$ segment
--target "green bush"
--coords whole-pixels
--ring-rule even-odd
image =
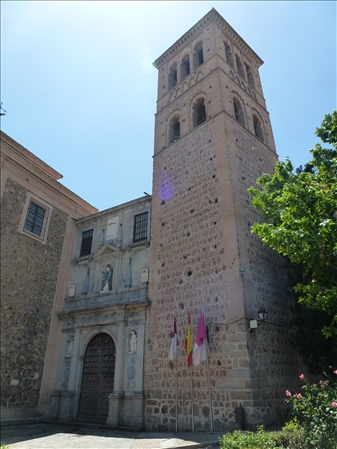
[[[333,449],[337,449],[337,370],[334,370],[331,380],[320,381],[319,384],[311,384],[305,380],[303,373],[299,378],[304,381],[304,385],[302,386],[303,394],[293,393],[286,391],[286,401],[293,404],[293,412],[294,418],[284,426],[281,432],[266,432],[262,426],[258,427],[256,432],[248,432],[234,431],[233,433],[225,434],[219,441],[221,449]]]
[[[277,433],[265,432],[263,426],[259,426],[256,433],[247,431],[248,432],[235,431],[229,434],[225,434],[220,441],[220,448],[225,449],[253,449],[257,448],[270,449],[283,449],[283,446],[279,446],[277,438]]]
[[[281,432],[266,432],[262,426],[258,427],[256,432],[248,432],[234,431],[233,433],[224,435],[220,441],[220,449],[284,449],[288,448],[295,449],[305,449],[303,431],[296,420],[296,419],[286,425]]]
[[[331,381],[327,380],[318,382],[320,384],[311,384],[305,380],[305,376],[302,373],[299,378],[305,382],[302,388],[302,394],[298,393],[292,394],[290,391],[286,390],[287,401],[293,405],[293,415],[297,417],[300,428],[303,429],[305,448],[312,449],[337,449],[337,385],[336,378]],[[333,375],[337,375],[337,370],[335,370]]]

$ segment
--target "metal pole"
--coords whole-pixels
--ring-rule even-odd
[[[211,430],[212,435],[214,432],[213,413],[213,410],[211,393],[210,374],[209,370],[208,351],[209,351],[208,346],[208,339],[207,341],[207,350],[206,365],[208,381],[208,387],[210,406],[210,410]],[[205,326],[206,324],[206,314],[205,305],[203,305],[204,316],[205,322]]]
[[[176,433],[178,433],[178,379],[177,362],[177,354],[176,356]]]
[[[191,374],[191,403],[192,421],[192,432],[195,433],[195,429],[194,414],[194,405],[193,388],[193,371],[192,364],[190,368]]]

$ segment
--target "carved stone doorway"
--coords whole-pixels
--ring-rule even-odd
[[[108,396],[113,392],[115,364],[115,345],[111,337],[107,334],[101,333],[92,338],[86,349],[84,359],[79,410],[78,418],[103,421],[107,419],[109,410],[109,400]]]

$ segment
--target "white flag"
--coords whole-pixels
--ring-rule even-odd
[[[174,359],[177,355],[177,347],[178,343],[177,334],[176,320],[176,316],[174,314],[174,329],[172,334],[171,345],[169,355],[169,359]]]
[[[202,309],[201,311],[198,327],[196,339],[193,352],[193,362],[194,366],[198,366],[201,362],[206,360],[208,355],[208,348],[207,333],[204,313]]]

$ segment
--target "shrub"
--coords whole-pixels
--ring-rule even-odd
[[[310,384],[302,373],[299,378],[304,381],[302,388],[303,394],[297,393],[292,394],[290,391],[286,390],[286,401],[293,404],[293,414],[298,420],[299,425],[303,432],[305,447],[309,449],[336,449],[337,445],[337,385],[336,378],[331,381],[327,380],[321,381],[317,384]],[[337,370],[335,370],[333,375],[337,375]]]
[[[232,433],[223,435],[222,439],[219,441],[221,449],[255,449],[259,448],[268,449],[284,449],[284,446],[279,446],[278,441],[278,434],[274,433],[266,432],[263,427],[264,426],[259,426],[256,433],[247,431],[248,432],[235,431]]]

